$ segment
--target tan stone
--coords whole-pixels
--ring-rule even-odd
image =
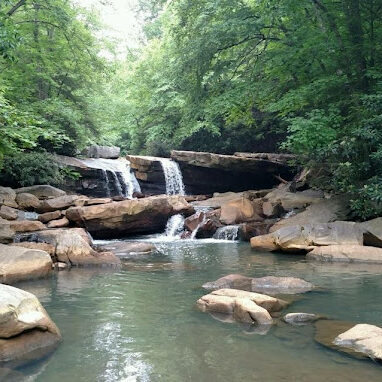
[[[50,255],[46,252],[39,250],[25,248],[0,244],[0,282],[10,284],[20,281],[44,277],[48,275],[51,271],[52,261]]]
[[[44,213],[39,215],[38,220],[42,222],[42,223],[46,223],[52,220],[60,219],[63,214],[62,215],[62,211],[58,210],[50,212],[48,212]]]
[[[37,210],[40,204],[40,200],[34,195],[29,193],[18,193],[16,196],[16,201],[21,209],[30,210]]]
[[[267,310],[259,306],[254,302],[246,298],[236,298],[234,304],[234,317],[236,321],[250,323],[256,323],[260,325],[272,325],[273,322],[272,318]]]
[[[46,228],[44,224],[39,221],[21,220],[19,221],[11,221],[10,224],[11,229],[12,229],[17,232],[30,232],[42,230]]]
[[[48,253],[51,257],[55,255],[55,248],[53,245],[45,243],[33,242],[22,242],[18,243],[13,243],[10,245],[14,246],[21,247],[38,250],[44,251]]]
[[[359,263],[382,263],[382,248],[371,247],[367,246],[355,245],[329,245],[331,246],[317,247],[314,250],[307,254],[307,259],[311,260],[327,262],[336,262]]]
[[[11,226],[10,223],[10,221],[0,218],[0,243],[8,243],[12,242],[16,232],[15,231]]]
[[[75,195],[64,195],[66,196],[62,196],[51,199],[44,200],[40,205],[39,210],[39,212],[50,212],[58,210],[65,209],[71,206],[74,206],[74,203],[79,200],[86,198],[86,197]]]
[[[275,239],[273,235],[271,234],[265,234],[267,235],[256,236],[251,238],[250,241],[251,248],[258,251],[263,251],[270,252],[275,251],[279,248],[277,244],[275,243]]]
[[[7,220],[15,220],[18,218],[19,210],[15,209],[16,208],[9,207],[5,205],[2,205],[0,208],[0,217]]]
[[[251,286],[252,278],[240,275],[241,274],[229,274],[218,279],[214,281],[205,283],[202,287],[208,290],[215,290],[229,288],[245,290],[250,290]]]
[[[65,217],[62,218],[57,220],[52,220],[47,223],[47,227],[50,228],[59,228],[66,227],[70,224],[69,220]]]
[[[4,205],[15,208],[18,208],[18,206],[15,200],[16,198],[16,194],[14,190],[8,187],[4,187],[0,186],[0,205]]]
[[[229,202],[222,205],[221,210],[220,220],[225,224],[229,225],[234,224],[251,221],[260,221],[264,220],[262,216],[262,203],[261,199],[257,199],[252,201],[248,199],[244,198],[240,198]]]
[[[49,185],[35,185],[33,186],[25,187],[14,190],[17,194],[22,193],[27,193],[32,194],[38,198],[39,199],[43,199],[54,198],[66,195],[66,192],[64,191]]]
[[[377,247],[382,247],[382,217],[380,217],[361,223],[360,225],[364,231],[364,245],[376,246]]]

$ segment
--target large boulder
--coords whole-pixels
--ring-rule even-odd
[[[120,148],[115,146],[109,146],[91,145],[85,149],[83,154],[87,157],[90,158],[99,158],[112,159],[116,159],[119,157],[120,153]]]
[[[49,275],[52,269],[52,261],[50,255],[46,252],[39,250],[25,248],[0,244],[0,282],[2,283],[11,284],[20,281],[39,278]]]
[[[30,193],[17,193],[16,197],[16,201],[20,208],[26,210],[37,210],[40,205],[40,200],[34,195]]]
[[[9,286],[0,284],[0,363],[13,362],[19,364],[37,359],[53,350],[61,340],[61,335],[59,330],[40,303],[34,295],[25,291]]]
[[[2,205],[0,208],[0,218],[2,218],[8,220],[16,220],[19,216],[19,210],[15,209],[16,208],[9,207],[5,205]]]
[[[23,187],[15,190],[16,194],[23,193],[27,193],[32,194],[41,200],[50,198],[54,198],[66,195],[66,192],[64,191],[49,185],[33,185],[35,186]]]
[[[48,212],[41,214],[38,216],[38,220],[42,222],[43,223],[47,223],[50,221],[54,220],[59,219],[63,216],[62,211],[58,210],[50,212]]]
[[[382,217],[379,217],[374,219],[360,223],[360,225],[364,231],[364,245],[376,246],[377,247],[382,247]]]
[[[336,196],[329,199],[323,199],[307,207],[305,210],[287,218],[282,219],[269,229],[271,233],[287,226],[303,225],[307,224],[326,223],[337,221],[347,220],[350,212],[348,204],[348,199],[344,197]]]
[[[70,206],[74,206],[76,201],[83,199],[87,199],[87,198],[83,196],[73,195],[65,195],[59,197],[45,200],[41,203],[38,209],[38,211],[42,213],[51,212],[58,210],[66,209],[70,207]]]
[[[16,199],[16,192],[12,189],[8,187],[4,187],[0,186],[0,205],[3,205],[15,208],[18,208],[18,206],[15,199]]]
[[[250,200],[246,198],[242,197],[243,198],[236,199],[222,205],[221,210],[220,219],[224,224],[229,225],[251,221],[263,221],[264,219],[262,215],[262,200],[260,199]]]
[[[0,243],[4,243],[4,244],[13,242],[14,237],[16,233],[15,231],[11,226],[9,221],[4,219],[0,218]]]
[[[241,224],[240,225],[238,235],[239,233],[239,238],[244,241],[250,241],[251,238],[256,236],[267,235],[269,232],[270,227],[274,224],[274,221],[272,221],[266,220],[268,221],[258,222],[249,222]]]
[[[128,200],[99,205],[84,207],[75,207],[68,209],[66,216],[69,220],[80,226],[84,226],[95,238],[106,238],[118,237],[140,233],[148,233],[163,232],[169,217],[176,214],[191,215],[194,211],[192,207],[182,196],[169,196],[161,195],[137,200]]]
[[[310,283],[300,278],[288,277],[281,277],[269,276],[258,278],[253,278],[244,276],[237,274],[229,274],[214,281],[203,284],[203,289],[212,290],[230,288],[262,293],[268,293],[273,295],[278,294],[291,294],[304,293],[313,290],[314,286]]]
[[[331,245],[329,246],[317,247],[312,251],[307,254],[307,259],[312,260],[324,262],[335,262],[358,263],[382,263],[382,248],[378,248],[374,247],[358,245]]]
[[[27,220],[19,220],[15,221],[11,221],[9,222],[11,229],[12,229],[16,232],[30,232],[42,230],[46,228],[44,224],[39,221]]]
[[[259,236],[251,238],[251,248],[263,251],[265,250],[270,251],[282,250],[280,251],[301,251],[305,252],[313,249],[317,246],[342,245],[362,245],[363,241],[363,232],[357,223],[351,222],[345,222],[337,221],[337,222],[321,224],[309,224],[283,227],[276,231],[264,236]]]

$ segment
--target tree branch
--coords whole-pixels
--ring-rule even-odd
[[[7,16],[9,17],[13,15],[17,10],[25,4],[27,0],[19,0],[18,3],[17,3],[7,12]]]

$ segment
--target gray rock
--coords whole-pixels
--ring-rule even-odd
[[[299,278],[289,277],[284,277],[266,276],[268,277],[256,278],[252,278],[251,289],[252,291],[260,293],[265,293],[273,295],[276,294],[296,294],[308,292],[314,290],[314,285],[304,280]]]
[[[287,313],[283,318],[283,320],[287,323],[294,325],[303,325],[305,324],[314,322],[320,319],[320,316],[316,315],[317,314],[305,313]]]
[[[93,146],[89,146],[84,152],[84,155],[90,158],[98,158],[113,159],[117,159],[120,155],[120,148],[115,146],[107,146],[91,145]]]
[[[15,190],[16,194],[23,193],[27,193],[35,195],[38,199],[45,199],[58,197],[66,195],[66,192],[64,191],[49,185],[35,185],[33,186],[20,188]]]

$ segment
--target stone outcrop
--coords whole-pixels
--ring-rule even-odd
[[[86,228],[95,238],[109,238],[125,236],[140,233],[154,233],[163,231],[170,216],[181,213],[187,215],[191,215],[194,211],[191,205],[187,203],[183,197],[179,196],[156,196],[142,199],[132,200],[128,200],[101,205],[82,207],[74,207],[67,210],[66,217],[71,221]]]
[[[231,316],[238,322],[251,323],[255,323],[259,325],[272,325],[273,320],[269,312],[277,312],[284,308],[287,304],[286,302],[269,296],[233,289],[221,289],[202,297],[196,302],[199,309],[205,312],[219,313]]]
[[[32,194],[41,200],[63,196],[67,193],[66,192],[62,190],[49,185],[33,185],[35,186],[24,187],[16,189],[15,191],[17,194],[24,193]]]
[[[0,244],[0,283],[12,284],[19,281],[34,279],[47,276],[51,272],[52,266],[52,261],[50,256],[48,253],[41,250],[31,249],[19,247]]]
[[[314,286],[310,283],[302,279],[291,277],[281,277],[269,276],[258,278],[253,278],[244,276],[237,274],[232,274],[222,277],[217,280],[203,284],[203,289],[212,290],[226,288],[231,288],[250,291],[259,293],[280,294],[293,294],[304,293],[313,290]]]
[[[337,222],[321,224],[310,224],[290,226],[285,226],[274,232],[263,236],[258,236],[251,238],[251,247],[256,250],[263,251],[283,251],[292,252],[301,251],[306,252],[315,248],[315,246],[345,245],[362,245],[363,241],[363,232],[358,223],[337,221]]]
[[[353,245],[332,245],[320,247],[315,248],[315,249],[307,254],[307,259],[316,261],[327,262],[334,262],[357,263],[382,263],[382,248],[378,248],[374,247],[358,245]]]
[[[323,199],[314,203],[309,206],[302,212],[300,212],[292,216],[281,220],[271,227],[270,232],[274,232],[281,228],[289,226],[302,225],[306,224],[308,221],[310,224],[321,223],[327,223],[337,221],[347,220],[350,211],[347,198],[337,196],[329,199]]]
[[[84,155],[89,158],[98,158],[113,159],[117,159],[120,155],[120,148],[115,146],[109,146],[91,145],[84,150],[83,155]]]
[[[85,230],[81,228],[71,228],[69,229],[53,229],[35,232],[34,233],[21,235],[18,238],[20,242],[33,242],[49,244],[55,248],[54,257],[58,262],[62,262],[74,266],[82,266],[93,265],[97,266],[104,265],[119,266],[120,261],[112,252],[97,252],[92,246],[92,242],[89,236]]]
[[[32,294],[22,290],[9,286],[0,284],[0,363],[9,363],[19,365],[39,358],[49,353],[57,346],[61,339],[60,331],[51,319],[36,297]]]

